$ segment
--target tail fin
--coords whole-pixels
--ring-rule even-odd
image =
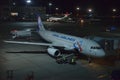
[[[45,30],[45,29],[41,20],[40,15],[38,18],[38,27],[39,31],[42,30],[42,31]]]
[[[69,15],[70,14],[65,14],[64,17],[61,18],[64,19],[68,17]]]

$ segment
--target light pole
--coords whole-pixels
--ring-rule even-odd
[[[31,18],[31,13],[30,4],[33,2],[30,0],[26,0],[26,10],[25,17],[29,19]]]
[[[26,0],[26,3],[29,4],[31,3],[31,0]]]
[[[51,14],[51,9],[52,3],[47,4],[49,5],[49,14]]]
[[[56,14],[58,14],[58,12],[59,8],[57,7],[54,9],[56,10]]]
[[[31,0],[26,0],[26,6],[28,6],[33,2]]]
[[[116,8],[112,9],[113,15],[112,14],[113,22],[115,21],[115,16],[116,18],[115,13],[116,13],[116,9],[114,9]]]
[[[88,11],[89,23],[90,24],[91,24],[91,20],[93,17],[93,10],[94,9],[90,8],[86,11]]]
[[[90,8],[88,10],[88,16],[91,17],[93,16],[93,10],[94,9]]]
[[[80,7],[76,7],[77,14],[79,15]]]
[[[26,6],[28,6],[33,2],[31,0],[26,0]]]
[[[115,9],[116,8],[112,9],[112,11],[114,17],[117,10]]]

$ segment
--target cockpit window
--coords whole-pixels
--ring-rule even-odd
[[[91,49],[101,49],[101,47],[95,46],[91,46]]]

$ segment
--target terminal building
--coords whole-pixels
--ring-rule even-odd
[[[39,7],[25,6],[0,6],[0,16],[1,14],[0,19],[2,21],[6,20],[9,21],[13,21],[22,20],[31,21],[36,20],[36,16],[39,14],[42,16],[46,14],[46,8],[44,7]]]

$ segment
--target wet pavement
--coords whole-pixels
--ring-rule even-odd
[[[76,65],[64,64],[57,64],[55,60],[51,57],[45,53],[35,54],[37,53],[30,53],[32,54],[26,53],[7,53],[7,51],[41,51],[46,50],[46,47],[29,45],[25,45],[13,44],[3,43],[2,40],[10,38],[9,37],[9,31],[16,28],[18,29],[27,28],[35,28],[37,27],[37,23],[35,22],[18,22],[14,23],[9,23],[1,24],[0,27],[2,27],[2,29],[0,33],[0,74],[0,80],[26,80],[28,77],[34,80],[110,80],[110,75],[112,71],[113,70],[120,69],[120,64],[119,57],[117,60],[117,57],[108,57],[100,59],[94,58],[93,59],[92,63],[89,64],[86,58],[82,58],[79,60],[78,60]],[[82,34],[83,31],[79,31],[82,30],[80,26],[77,24],[71,24],[67,23],[63,24],[59,23],[52,23],[46,22],[44,23],[46,28],[47,29],[60,32],[61,32],[78,36],[82,36],[86,35],[88,30],[83,32],[87,32]],[[40,39],[42,38],[38,38],[38,36],[37,36],[31,41],[44,41]]]

